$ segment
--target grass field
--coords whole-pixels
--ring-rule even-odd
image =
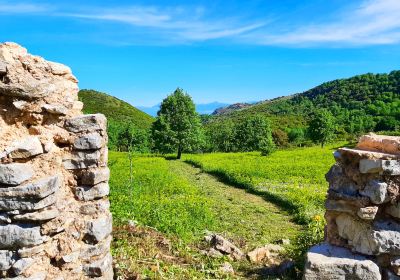
[[[232,263],[236,272],[235,276],[219,274],[218,267],[228,259],[214,259],[201,255],[200,251],[205,245],[202,240],[206,230],[219,233],[231,240],[245,252],[280,239],[288,238],[292,240],[292,246],[288,248],[288,254],[294,258],[299,257],[309,245],[321,239],[323,220],[319,218],[323,211],[323,202],[327,186],[324,175],[333,163],[332,146],[323,149],[316,147],[279,151],[268,157],[262,157],[257,153],[184,155],[184,161],[168,160],[162,157],[135,155],[132,162],[133,169],[131,185],[128,154],[111,152],[109,163],[111,170],[111,208],[114,218],[114,231],[113,252],[117,265],[117,274],[129,279],[136,279],[135,273],[139,273],[143,279],[239,279],[243,278],[258,279],[259,268],[250,265],[245,261]],[[130,226],[134,220],[137,226]]]

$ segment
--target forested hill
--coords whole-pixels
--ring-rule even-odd
[[[305,92],[293,95],[259,103],[248,108],[233,112],[225,116],[221,116],[211,119],[211,123],[232,119],[242,119],[254,114],[260,113],[270,117],[273,127],[277,128],[286,129],[297,127],[306,126],[310,115],[318,108],[326,108],[332,112],[336,119],[339,128],[348,133],[356,133],[368,131],[392,131],[400,128],[400,71],[393,71],[388,74],[365,74],[346,79],[341,79],[327,82]]]
[[[153,120],[151,116],[139,110],[130,104],[110,95],[96,91],[92,90],[84,90],[79,90],[79,100],[83,102],[84,106],[83,110],[85,114],[98,113],[102,113],[107,117],[109,121],[124,124],[129,124],[133,125],[137,128],[144,129],[149,129]]]

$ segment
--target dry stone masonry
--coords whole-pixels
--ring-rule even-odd
[[[326,212],[325,216],[327,223],[325,231],[325,243],[315,246],[308,252],[303,279],[400,279],[400,137],[380,136],[370,134],[361,137],[356,149],[343,148],[334,153],[336,161],[326,176],[329,186],[326,204]]]
[[[102,114],[82,115],[83,104],[78,101],[78,90],[77,81],[69,68],[63,65],[47,61],[40,57],[28,54],[26,49],[14,43],[0,44],[0,278],[15,279],[47,280],[92,279],[112,279],[112,261],[110,250],[112,219],[109,209],[109,170],[107,166],[107,146],[106,119]]]

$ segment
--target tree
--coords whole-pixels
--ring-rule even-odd
[[[195,106],[190,96],[181,89],[177,88],[174,93],[164,99],[157,114],[157,120],[153,123],[151,131],[154,146],[153,148],[156,152],[165,153],[177,152],[177,159],[181,159],[182,152],[187,151],[189,152],[194,151],[200,146],[202,139],[201,123],[200,118],[195,109]]]
[[[320,109],[315,112],[309,125],[309,134],[312,140],[317,143],[320,143],[322,148],[328,141],[332,140],[335,134],[336,127],[334,118],[330,111],[326,109]]]
[[[270,125],[269,120],[261,115],[256,115],[247,118],[243,121],[238,124],[235,129],[235,134],[236,146],[239,151],[261,151],[265,155],[269,154],[275,149],[275,145],[272,139],[272,133]]]
[[[289,137],[288,139],[288,134],[284,131],[280,129],[277,129],[273,131],[272,134],[273,139],[276,145],[280,147],[287,147],[288,145]]]

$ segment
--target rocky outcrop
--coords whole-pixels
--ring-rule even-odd
[[[399,205],[400,197],[400,137],[380,136],[372,134],[361,137],[355,149],[343,148],[334,153],[336,163],[326,175],[329,187],[326,203],[326,212],[325,216],[327,223],[325,231],[325,243],[314,247],[308,252],[304,279],[400,279],[400,209]]]
[[[107,147],[106,118],[101,114],[81,115],[82,103],[78,101],[78,92],[77,81],[69,68],[63,65],[47,61],[40,57],[31,55],[21,46],[11,43],[0,44],[0,278],[13,279],[113,279],[112,260],[110,253],[112,222],[107,195],[109,191],[108,181],[110,174],[107,164]]]

